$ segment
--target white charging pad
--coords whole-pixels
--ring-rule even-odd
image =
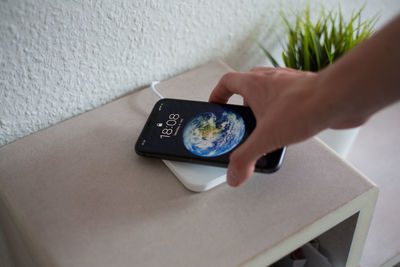
[[[200,192],[206,191],[222,183],[226,182],[226,168],[209,166],[199,164],[195,164],[175,161],[163,160],[166,165],[175,175],[183,185],[191,191]]]
[[[182,162],[163,160],[166,165],[185,187],[191,191],[200,192],[206,191],[219,185],[222,183],[226,182],[226,168],[216,167]],[[164,98],[155,86],[160,82],[158,81],[153,81],[150,86],[154,93],[160,98]]]

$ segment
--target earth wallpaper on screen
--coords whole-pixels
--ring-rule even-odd
[[[243,118],[237,113],[227,109],[215,110],[209,112],[201,113],[193,118],[190,122],[185,125],[182,136],[185,147],[191,152],[196,155],[204,157],[215,157],[227,153],[237,146],[243,138],[245,131],[245,124]]]

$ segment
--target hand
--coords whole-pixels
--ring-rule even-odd
[[[247,140],[231,154],[227,176],[228,184],[235,187],[241,184],[253,174],[256,161],[264,154],[290,144],[304,140],[329,127],[338,129],[349,128],[361,125],[371,116],[379,110],[400,100],[398,63],[400,59],[400,53],[398,48],[400,44],[400,15],[383,28],[368,39],[339,59],[332,65],[320,71],[316,74],[283,68],[257,67],[246,73],[233,72],[224,75],[210,96],[209,102],[226,103],[233,94],[240,94],[244,99],[244,104],[250,106],[257,120],[257,126]]]
[[[330,123],[326,116],[327,106],[319,101],[314,89],[316,74],[309,72],[305,72],[284,68],[256,67],[247,73],[231,72],[223,76],[209,98],[210,102],[226,103],[233,94],[238,94],[243,97],[245,105],[249,105],[255,116],[257,123],[256,127],[247,140],[231,154],[227,175],[227,183],[232,186],[238,186],[251,176],[254,171],[256,161],[265,154],[287,145],[304,140],[314,135],[323,129],[328,127]]]

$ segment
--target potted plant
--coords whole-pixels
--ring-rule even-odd
[[[292,24],[289,19],[290,17],[282,12],[281,15],[286,31],[286,44],[282,44],[283,49],[282,54],[282,58],[286,67],[302,70],[316,72],[331,64],[340,57],[367,38],[373,33],[373,28],[378,19],[377,15],[370,19],[362,20],[361,16],[364,6],[354,13],[346,21],[339,6],[338,11],[333,10],[327,11],[322,7],[317,19],[313,21],[310,14],[310,8],[309,6],[297,13],[291,12],[295,19]],[[340,155],[345,157],[357,135],[359,128],[344,130],[326,130],[317,135],[326,143]],[[251,34],[251,36],[267,57],[275,67],[279,67],[278,62],[266,48]]]

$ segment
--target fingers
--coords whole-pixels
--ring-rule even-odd
[[[246,82],[247,78],[245,73],[235,72],[229,72],[222,77],[217,85],[212,92],[209,98],[209,102],[222,103],[226,103],[233,94],[238,94],[243,96],[244,89],[247,84]]]
[[[254,84],[255,72],[273,73],[280,70],[282,68],[264,67],[255,67],[248,73],[234,72],[230,72],[224,75],[220,80],[217,85],[213,90],[209,98],[209,102],[222,103],[227,103],[230,97],[234,94],[238,94],[244,97],[246,88],[247,90],[249,85]]]
[[[259,143],[263,141],[261,128],[256,128],[246,141],[231,154],[227,174],[227,183],[231,186],[235,187],[240,185],[244,182],[251,176],[254,171],[256,162],[264,153],[270,151],[266,151],[262,144]]]

